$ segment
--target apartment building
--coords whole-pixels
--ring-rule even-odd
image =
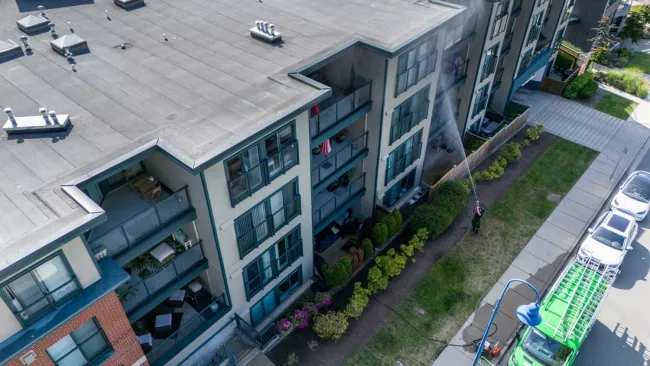
[[[625,19],[629,13],[631,6],[631,0],[575,0],[574,10],[571,16],[571,20],[566,33],[566,39],[586,52],[590,52],[593,45],[593,39],[596,35],[596,30],[600,25],[600,21],[604,18],[608,18],[612,34],[618,34],[624,26]]]
[[[274,323],[277,317],[310,286],[320,267],[339,256],[341,235],[375,212],[379,204],[390,210],[408,201],[419,181],[450,33],[457,32],[465,7],[438,1],[389,0],[378,4],[326,1],[241,2],[99,0],[67,6],[42,7],[26,2],[0,2],[0,93],[7,118],[0,144],[1,261],[0,268],[0,363],[13,365],[122,364],[184,365],[217,364],[253,354],[232,354],[228,344],[252,344],[261,350],[277,339]]]

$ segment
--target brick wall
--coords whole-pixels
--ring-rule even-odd
[[[112,292],[69,321],[23,352],[17,357],[8,363],[8,366],[24,366],[18,358],[32,349],[36,354],[36,361],[30,366],[52,366],[53,362],[45,350],[93,317],[99,322],[115,352],[103,365],[130,366],[134,364],[144,356],[143,352],[140,346],[116,294]],[[146,361],[143,365],[149,365]]]

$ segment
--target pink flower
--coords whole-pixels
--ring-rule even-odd
[[[331,305],[331,301],[330,299],[326,299],[323,301],[323,305],[326,306],[327,306]]]
[[[291,328],[291,322],[286,319],[282,319],[281,322],[282,327],[285,329],[289,328],[290,326]]]

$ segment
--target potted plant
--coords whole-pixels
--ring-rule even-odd
[[[337,179],[329,185],[328,185],[326,189],[330,192],[332,192],[336,190],[340,184],[339,179]]]
[[[353,176],[356,168],[354,167],[351,168],[351,169],[347,171],[344,175],[339,178],[340,182],[339,182],[341,186],[346,187],[347,187]]]
[[[315,156],[320,154],[322,150],[321,145],[320,145],[316,146],[316,147],[312,149],[312,154],[315,155]]]
[[[345,128],[343,129],[337,133],[336,134],[334,138],[336,142],[340,143],[344,141],[347,137],[348,136],[348,132],[347,128]]]

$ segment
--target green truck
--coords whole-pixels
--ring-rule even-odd
[[[618,269],[603,264],[595,258],[578,254],[566,268],[542,302],[540,312],[542,316],[542,324],[536,327],[527,327],[509,360],[509,366],[568,366],[572,365],[588,333],[593,325],[603,300],[618,273]]]

